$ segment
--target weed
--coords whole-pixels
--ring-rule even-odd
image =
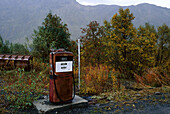
[[[30,72],[25,72],[24,69],[20,69],[20,68],[15,71],[16,72],[12,71],[4,72],[6,74],[10,73],[9,74],[11,75],[4,75],[7,76],[3,78],[6,82],[6,84],[2,86],[4,87],[5,98],[9,103],[10,104],[9,107],[16,110],[21,109],[25,109],[29,108],[33,106],[32,102],[38,98],[39,98],[40,95],[45,94],[44,90],[45,86],[49,85],[48,84],[48,81],[47,74],[45,74],[42,72],[39,73],[34,70],[33,70]],[[44,71],[45,73],[45,70]]]

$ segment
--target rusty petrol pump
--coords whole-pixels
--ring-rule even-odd
[[[74,56],[72,52],[68,52],[63,49],[58,49],[60,50],[51,50],[50,57],[50,75],[49,92],[49,101],[56,104],[67,103],[71,103],[75,96],[75,86],[73,72],[73,56]],[[74,93],[73,91],[74,89]]]

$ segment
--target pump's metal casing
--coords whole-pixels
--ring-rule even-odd
[[[53,50],[50,54],[50,70],[49,75],[50,73],[49,91],[49,101],[53,103],[59,103],[67,101],[70,101],[72,99],[73,91],[73,56],[74,56],[72,52],[68,52],[63,49],[58,49],[60,50]],[[57,90],[58,96],[56,93]],[[61,100],[62,98],[62,101]]]

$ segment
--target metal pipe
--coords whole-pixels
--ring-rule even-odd
[[[80,39],[78,39],[78,71],[79,83],[79,91],[80,89]]]

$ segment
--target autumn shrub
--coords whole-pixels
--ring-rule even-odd
[[[147,85],[149,85],[153,87],[159,87],[163,85],[165,85],[169,86],[170,84],[170,77],[164,72],[159,71],[159,69],[157,68],[151,68],[147,70],[146,71],[143,76],[138,76],[140,75],[135,74],[136,80],[136,82],[146,86]]]
[[[32,65],[33,65],[33,69],[36,71],[42,71],[46,69],[47,65],[47,63],[45,63],[41,62],[41,60],[37,58],[33,58]]]
[[[74,77],[75,85],[78,86],[78,79],[79,81],[78,72],[78,67],[77,69],[74,65],[73,74],[74,72]]]
[[[99,65],[95,66],[90,65],[86,67],[84,67],[81,69],[82,73],[82,77],[81,81],[82,79],[81,88],[81,93],[86,94],[98,94],[108,90],[112,89],[112,85],[109,81],[109,69],[108,67],[103,65]]]
[[[165,75],[170,75],[170,69],[169,71],[170,67],[170,59],[168,60],[166,60],[168,61],[164,63],[166,64],[161,64],[160,66],[156,67],[157,71],[162,75],[164,76]]]
[[[146,83],[150,84],[152,86],[159,86],[166,85],[170,85],[170,78],[166,73],[162,72],[159,71],[158,68],[150,68],[152,69],[148,69],[146,72],[145,76],[144,77],[146,81]]]
[[[117,76],[118,72],[116,71],[114,70],[116,69],[113,69],[110,74],[112,79],[113,89],[115,91],[120,89],[120,83],[118,75]]]
[[[143,77],[136,74],[135,75],[135,80],[137,83],[138,84],[146,85],[144,83],[144,78]]]
[[[48,76],[42,72],[35,72],[35,70],[29,72],[25,72],[24,69],[20,69],[20,68],[14,72],[13,75],[8,76],[6,77],[10,77],[8,81],[6,83],[8,84],[4,85],[4,91],[6,100],[9,102],[9,107],[13,109],[25,109],[33,106],[32,102],[41,96],[41,95],[46,94],[48,93],[44,91],[44,89],[48,89]]]

